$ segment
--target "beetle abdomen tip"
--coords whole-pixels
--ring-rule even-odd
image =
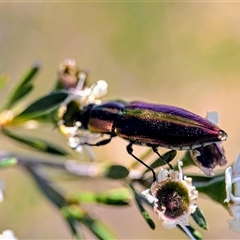
[[[218,135],[218,139],[222,141],[228,140],[227,139],[228,136],[227,133],[222,130],[220,130]]]

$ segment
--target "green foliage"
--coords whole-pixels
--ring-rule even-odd
[[[68,105],[68,112],[64,115],[63,119],[59,118],[58,111],[62,103],[67,101],[71,93],[66,89],[58,89],[32,102],[26,108],[14,114],[13,119],[1,120],[0,133],[6,137],[17,142],[23,146],[27,146],[32,151],[31,157],[27,158],[19,154],[0,152],[0,168],[8,167],[17,164],[21,165],[29,172],[31,177],[35,182],[42,194],[53,204],[58,208],[66,222],[72,234],[74,239],[84,239],[81,230],[82,226],[86,227],[97,239],[117,239],[116,234],[101,220],[93,217],[91,213],[84,205],[94,205],[101,204],[118,207],[131,205],[133,198],[141,215],[149,227],[154,230],[156,226],[144,206],[153,207],[140,193],[140,191],[151,186],[152,182],[152,176],[148,176],[150,170],[146,168],[145,172],[137,171],[138,162],[135,160],[129,168],[122,165],[106,165],[100,169],[96,163],[97,174],[85,173],[82,166],[77,174],[73,171],[68,170],[65,163],[54,161],[47,162],[43,159],[34,157],[35,150],[48,154],[50,161],[53,156],[65,157],[71,154],[53,141],[50,133],[47,141],[36,137],[31,137],[26,134],[18,134],[11,127],[17,127],[21,128],[29,121],[35,121],[39,126],[47,123],[57,127],[62,120],[68,126],[74,125],[71,118],[72,113],[77,113],[79,109],[77,105],[72,103]],[[70,175],[75,179],[79,180],[76,175],[80,175],[80,181],[84,178],[99,180],[101,177],[112,181],[117,181],[125,186],[123,187],[101,192],[91,191],[81,191],[69,195],[64,192],[57,186],[59,182],[47,177],[45,168],[53,169],[63,171],[65,175]],[[204,176],[188,175],[193,179],[193,184],[199,192],[206,195],[211,199],[226,208],[227,206],[223,202],[226,197],[225,188],[225,178],[223,173],[210,178]],[[30,94],[34,86],[34,80],[40,68],[40,64],[35,64],[22,78],[17,86],[6,101],[3,110],[11,111],[13,107],[17,106],[23,98]],[[151,168],[156,169],[171,162],[176,158],[177,150],[170,150],[163,154],[161,158],[155,159],[150,165]],[[206,230],[208,227],[206,220],[199,207],[191,216],[199,227]],[[194,165],[189,151],[182,157],[183,164],[182,169]],[[191,235],[191,239],[202,239],[201,234],[190,226],[186,228],[188,231],[187,236]],[[139,158],[145,161],[151,156],[152,151],[148,150]],[[3,75],[0,78],[0,89],[7,83],[8,77]],[[177,169],[176,162],[173,169]],[[184,229],[179,226],[180,229],[186,233]]]
[[[129,205],[130,199],[131,201],[131,197],[130,193],[127,188],[116,188],[116,189],[105,192],[98,193],[94,192],[85,192],[77,193],[67,198],[67,202],[70,203],[80,204],[83,203],[99,203],[107,205],[121,205],[119,206]]]
[[[7,157],[9,158],[4,158],[0,159],[0,169],[3,168],[12,166],[16,164],[18,163],[16,162],[18,162],[16,158],[12,157]]]
[[[198,240],[202,240],[203,238],[200,232],[196,230],[192,227],[190,226],[186,226],[186,227],[189,232],[189,233],[192,237],[192,239]],[[179,227],[185,234],[185,229],[182,229],[180,225]]]
[[[127,177],[129,173],[129,170],[125,167],[121,165],[111,165],[107,167],[106,168],[104,173],[105,177],[115,179],[122,179]]]
[[[193,180],[193,185],[196,186],[197,190],[201,193],[205,194],[206,195],[214,201],[220,204],[224,207],[226,208],[226,203],[224,203],[225,198],[226,200],[225,182],[225,178],[224,174],[220,174],[210,178],[211,177],[199,176],[190,175],[189,178],[190,176]]]
[[[15,117],[13,121],[17,122],[21,120],[22,121],[30,120],[35,119],[41,120],[41,118],[39,117],[45,116],[43,117],[49,116],[49,119],[52,120],[51,117],[51,113],[67,98],[69,94],[67,92],[63,91],[57,91],[49,94],[41,98],[30,104],[27,108],[17,115]]]
[[[116,235],[104,224],[99,220],[92,218],[88,213],[84,211],[77,205],[71,205],[69,206],[64,208],[64,213],[65,217],[69,218],[70,216],[76,220],[77,221],[86,226],[97,238],[102,240],[111,239],[116,239]]]
[[[162,158],[158,158],[149,166],[154,169],[160,166],[166,165],[165,164],[170,162],[176,157],[177,151],[175,150],[171,150],[167,152],[162,155]],[[144,172],[148,172],[150,170],[148,169]]]
[[[15,133],[4,128],[3,127],[1,133],[8,137],[19,142],[20,144],[24,144],[30,147],[40,151],[52,154],[62,155],[66,155],[68,154],[67,151],[66,151],[59,146],[51,142],[46,141],[38,138],[21,135],[19,135]]]
[[[206,230],[208,229],[206,220],[201,210],[197,207],[195,212],[192,215],[192,217],[199,227],[204,228],[202,229]]]
[[[138,208],[143,218],[149,226],[150,228],[154,230],[155,228],[155,224],[145,209],[143,205],[144,200],[142,196],[136,191],[132,184],[129,184],[129,186],[132,190],[134,194],[134,198]]]
[[[33,66],[30,70],[26,72],[24,76],[20,79],[19,84],[18,84],[10,95],[5,105],[4,109],[9,109],[11,108],[18,102],[32,91],[33,87],[33,80],[35,80],[35,77],[38,72],[40,68],[40,64],[38,63],[37,63],[33,65]]]

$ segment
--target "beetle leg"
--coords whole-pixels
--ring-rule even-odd
[[[111,135],[109,139],[105,139],[100,141],[96,143],[92,143],[84,142],[79,145],[97,146],[102,146],[107,144],[111,141],[112,137]]]
[[[130,155],[143,165],[151,171],[153,175],[153,182],[155,182],[157,180],[156,175],[156,174],[153,169],[154,168],[152,168],[145,163],[140,159],[136,157],[133,153],[132,143],[130,143],[126,148],[129,155]]]
[[[156,146],[152,146],[152,148],[153,152],[157,154],[158,155],[160,159],[162,159],[165,163],[166,164],[168,165],[170,169],[173,169],[172,165],[166,161],[163,157],[164,156],[160,156],[162,155],[158,152],[158,150]]]

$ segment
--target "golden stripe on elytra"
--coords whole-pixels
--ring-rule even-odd
[[[200,123],[190,119],[185,118],[180,116],[172,115],[168,113],[161,113],[149,110],[127,110],[129,109],[125,110],[125,113],[127,117],[133,116],[136,117],[141,116],[141,119],[150,119],[154,121],[164,121],[169,122],[169,120],[173,123],[181,123],[181,125],[187,125],[189,124],[197,126],[201,126],[204,125]]]

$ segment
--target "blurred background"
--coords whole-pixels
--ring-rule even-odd
[[[220,118],[219,126],[227,132],[229,137],[225,145],[228,165],[232,164],[240,151],[240,100],[239,96],[240,90],[240,3],[207,3],[191,2],[173,3],[97,2],[61,3],[28,2],[24,3],[0,2],[0,74],[8,73],[11,78],[6,90],[0,93],[3,101],[22,75],[34,63],[39,60],[42,64],[41,72],[37,77],[35,90],[26,101],[30,101],[49,92],[55,84],[57,67],[65,58],[75,58],[79,67],[90,72],[89,81],[91,85],[101,78],[109,83],[109,91],[105,99],[143,100],[148,102],[175,105],[187,109],[204,117],[207,111],[217,110]],[[0,204],[0,231],[8,228],[13,229],[20,239],[67,239],[72,238],[59,212],[43,197],[27,174],[18,167],[2,170],[0,176],[5,183],[5,201]],[[160,221],[155,232],[149,229],[133,203],[132,207],[114,208],[104,206],[92,207],[97,216],[106,221],[114,227],[120,239],[182,239],[186,237],[178,230],[165,230]],[[208,221],[210,231],[201,231],[205,239],[239,239],[239,235],[229,231],[227,220],[231,218],[223,208],[203,197],[198,202]],[[114,139],[111,144],[94,150],[98,158],[127,164],[132,160],[125,150],[126,142],[120,139]],[[107,189],[109,185],[115,186],[119,184],[89,181],[85,182],[71,182],[65,183],[69,191],[79,190]],[[2,149],[17,150],[25,153],[34,154],[30,150],[12,141],[1,138]],[[66,145],[66,139],[56,131],[52,132],[50,127],[47,137]],[[136,152],[143,152],[146,150],[138,147]],[[46,137],[46,131],[37,134]],[[156,223],[158,217],[152,215]],[[218,168],[222,171],[226,168]]]

